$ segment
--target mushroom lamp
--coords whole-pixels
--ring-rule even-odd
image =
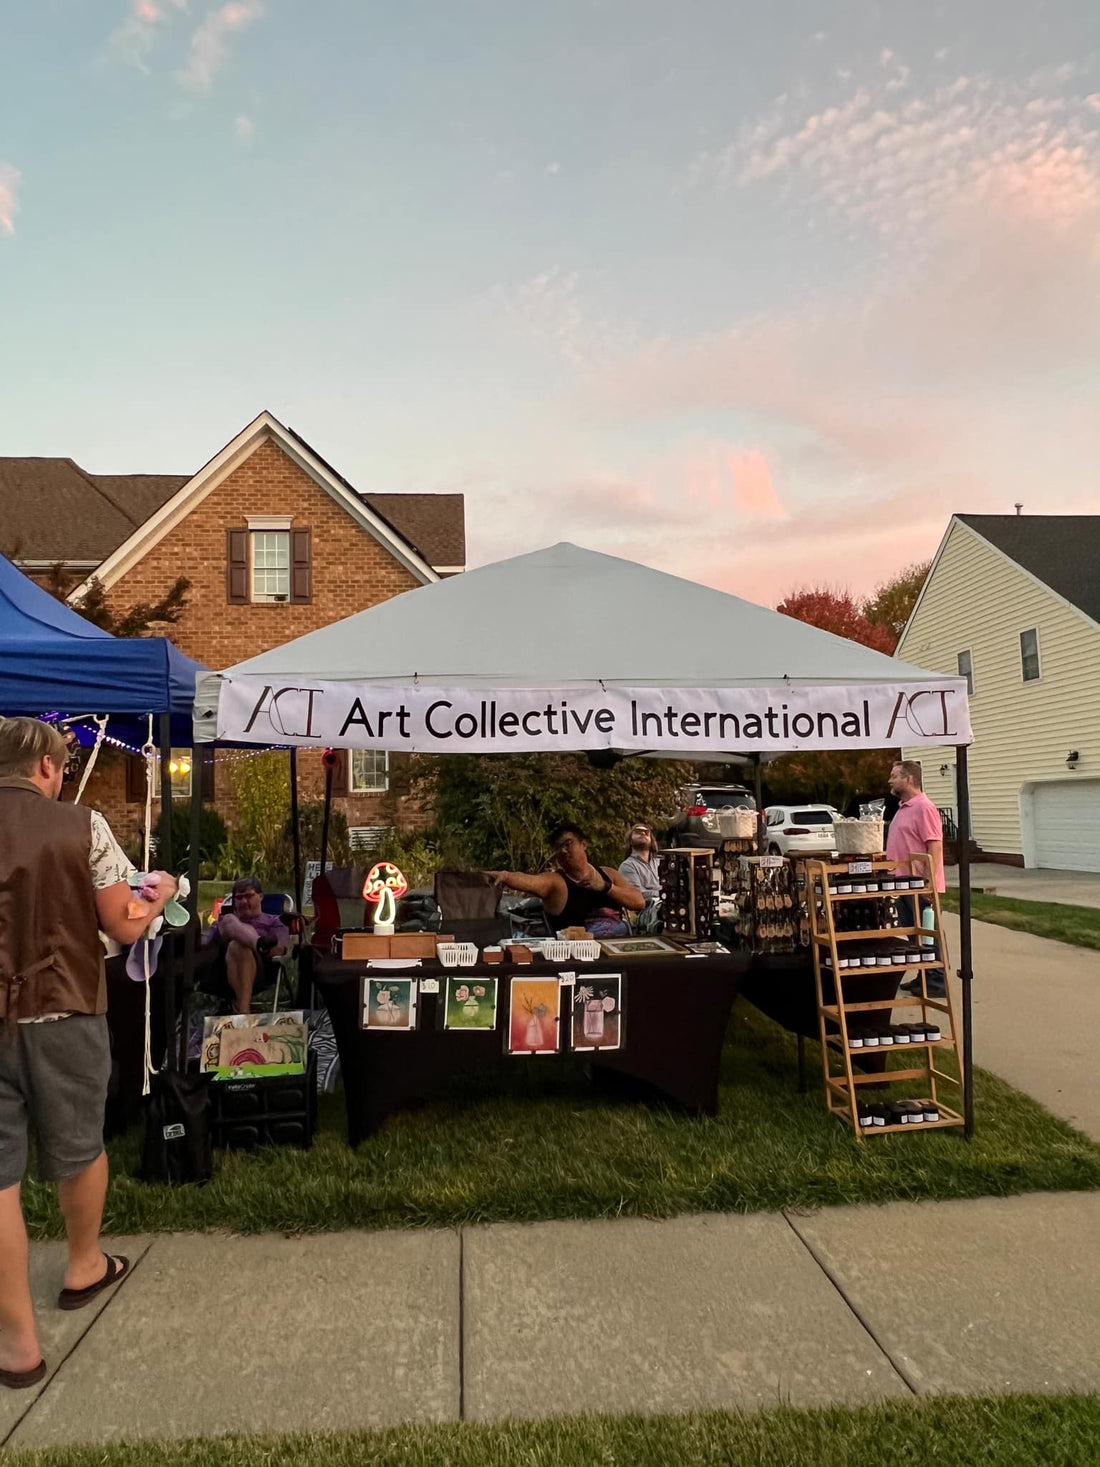
[[[374,931],[382,935],[393,934],[396,915],[396,901],[408,891],[408,881],[397,865],[390,862],[379,862],[369,870],[363,889],[363,895],[366,902],[377,905],[374,920]]]

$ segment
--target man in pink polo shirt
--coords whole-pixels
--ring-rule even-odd
[[[896,862],[895,871],[923,875],[928,871],[924,861],[912,862],[913,855],[931,857],[933,883],[937,892],[945,891],[942,820],[936,807],[923,792],[921,766],[915,761],[902,761],[892,767],[889,783],[890,792],[899,800],[898,809],[890,824],[885,853]],[[903,926],[920,926],[919,913],[930,905],[929,899],[922,897],[919,904],[912,898],[898,898],[898,906]],[[942,996],[946,990],[946,978],[943,969],[933,969],[925,976],[929,995]],[[920,993],[919,977],[902,986],[902,991]]]

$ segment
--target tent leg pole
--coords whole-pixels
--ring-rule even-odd
[[[157,859],[158,869],[173,872],[173,857],[171,827],[172,816],[171,737],[171,716],[165,713],[159,716],[159,744],[161,781],[160,822],[161,836],[158,844]],[[176,946],[169,929],[162,951],[164,970],[163,993],[167,1069],[176,1070],[176,991],[174,967],[176,956]]]
[[[292,831],[294,897],[296,913],[301,914],[302,904],[302,874],[297,763],[297,747],[290,747],[289,754],[290,811]]]
[[[325,769],[325,786],[320,855],[320,874],[325,874],[326,866],[331,811],[333,780],[333,770],[331,763],[327,763]]]
[[[185,932],[183,978],[184,1006],[194,988],[195,963],[199,921],[200,838],[203,801],[203,778],[206,757],[213,752],[209,745],[193,746],[191,752],[192,787],[191,792],[188,861],[187,872],[191,889],[187,905],[191,917]],[[179,1065],[181,1072],[186,1073],[188,1062],[188,1035],[186,1021],[181,1026]]]
[[[959,745],[956,751],[957,758],[959,902],[960,934],[960,965],[958,972],[962,987],[962,1066],[964,1089],[965,1137],[972,1138],[974,1128],[972,983],[973,979],[971,879],[969,849],[971,823],[967,746]]]
[[[761,818],[762,812],[762,774],[760,757],[757,753],[753,758],[754,795],[757,813],[757,825],[758,831],[757,842],[758,854],[765,854],[765,833]]]

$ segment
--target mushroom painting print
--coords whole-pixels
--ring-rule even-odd
[[[559,1028],[559,985],[557,979],[513,977],[510,982],[509,1021],[506,1033],[506,1049],[509,1054],[557,1053],[560,1047]]]
[[[496,1018],[498,982],[496,978],[449,976],[446,980],[446,997],[444,1015],[444,1029],[488,1032],[495,1028]]]
[[[597,978],[576,985],[572,994],[571,1046],[574,1051],[609,1050],[620,1049],[623,1044],[623,981],[621,975],[601,975]]]
[[[405,1032],[415,1029],[417,988],[416,980],[398,978],[364,979],[362,1028],[372,1031]]]

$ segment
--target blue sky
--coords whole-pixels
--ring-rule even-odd
[[[657,3],[653,0],[566,0],[540,7],[490,0],[408,0],[400,6],[323,0],[9,0],[0,34],[0,453],[69,454],[92,471],[193,471],[264,406],[291,424],[362,489],[465,491],[473,563],[564,538],[635,557],[766,602],[809,580],[866,588],[934,547],[952,510],[1100,511],[1100,250],[1100,11],[1078,3]]]

